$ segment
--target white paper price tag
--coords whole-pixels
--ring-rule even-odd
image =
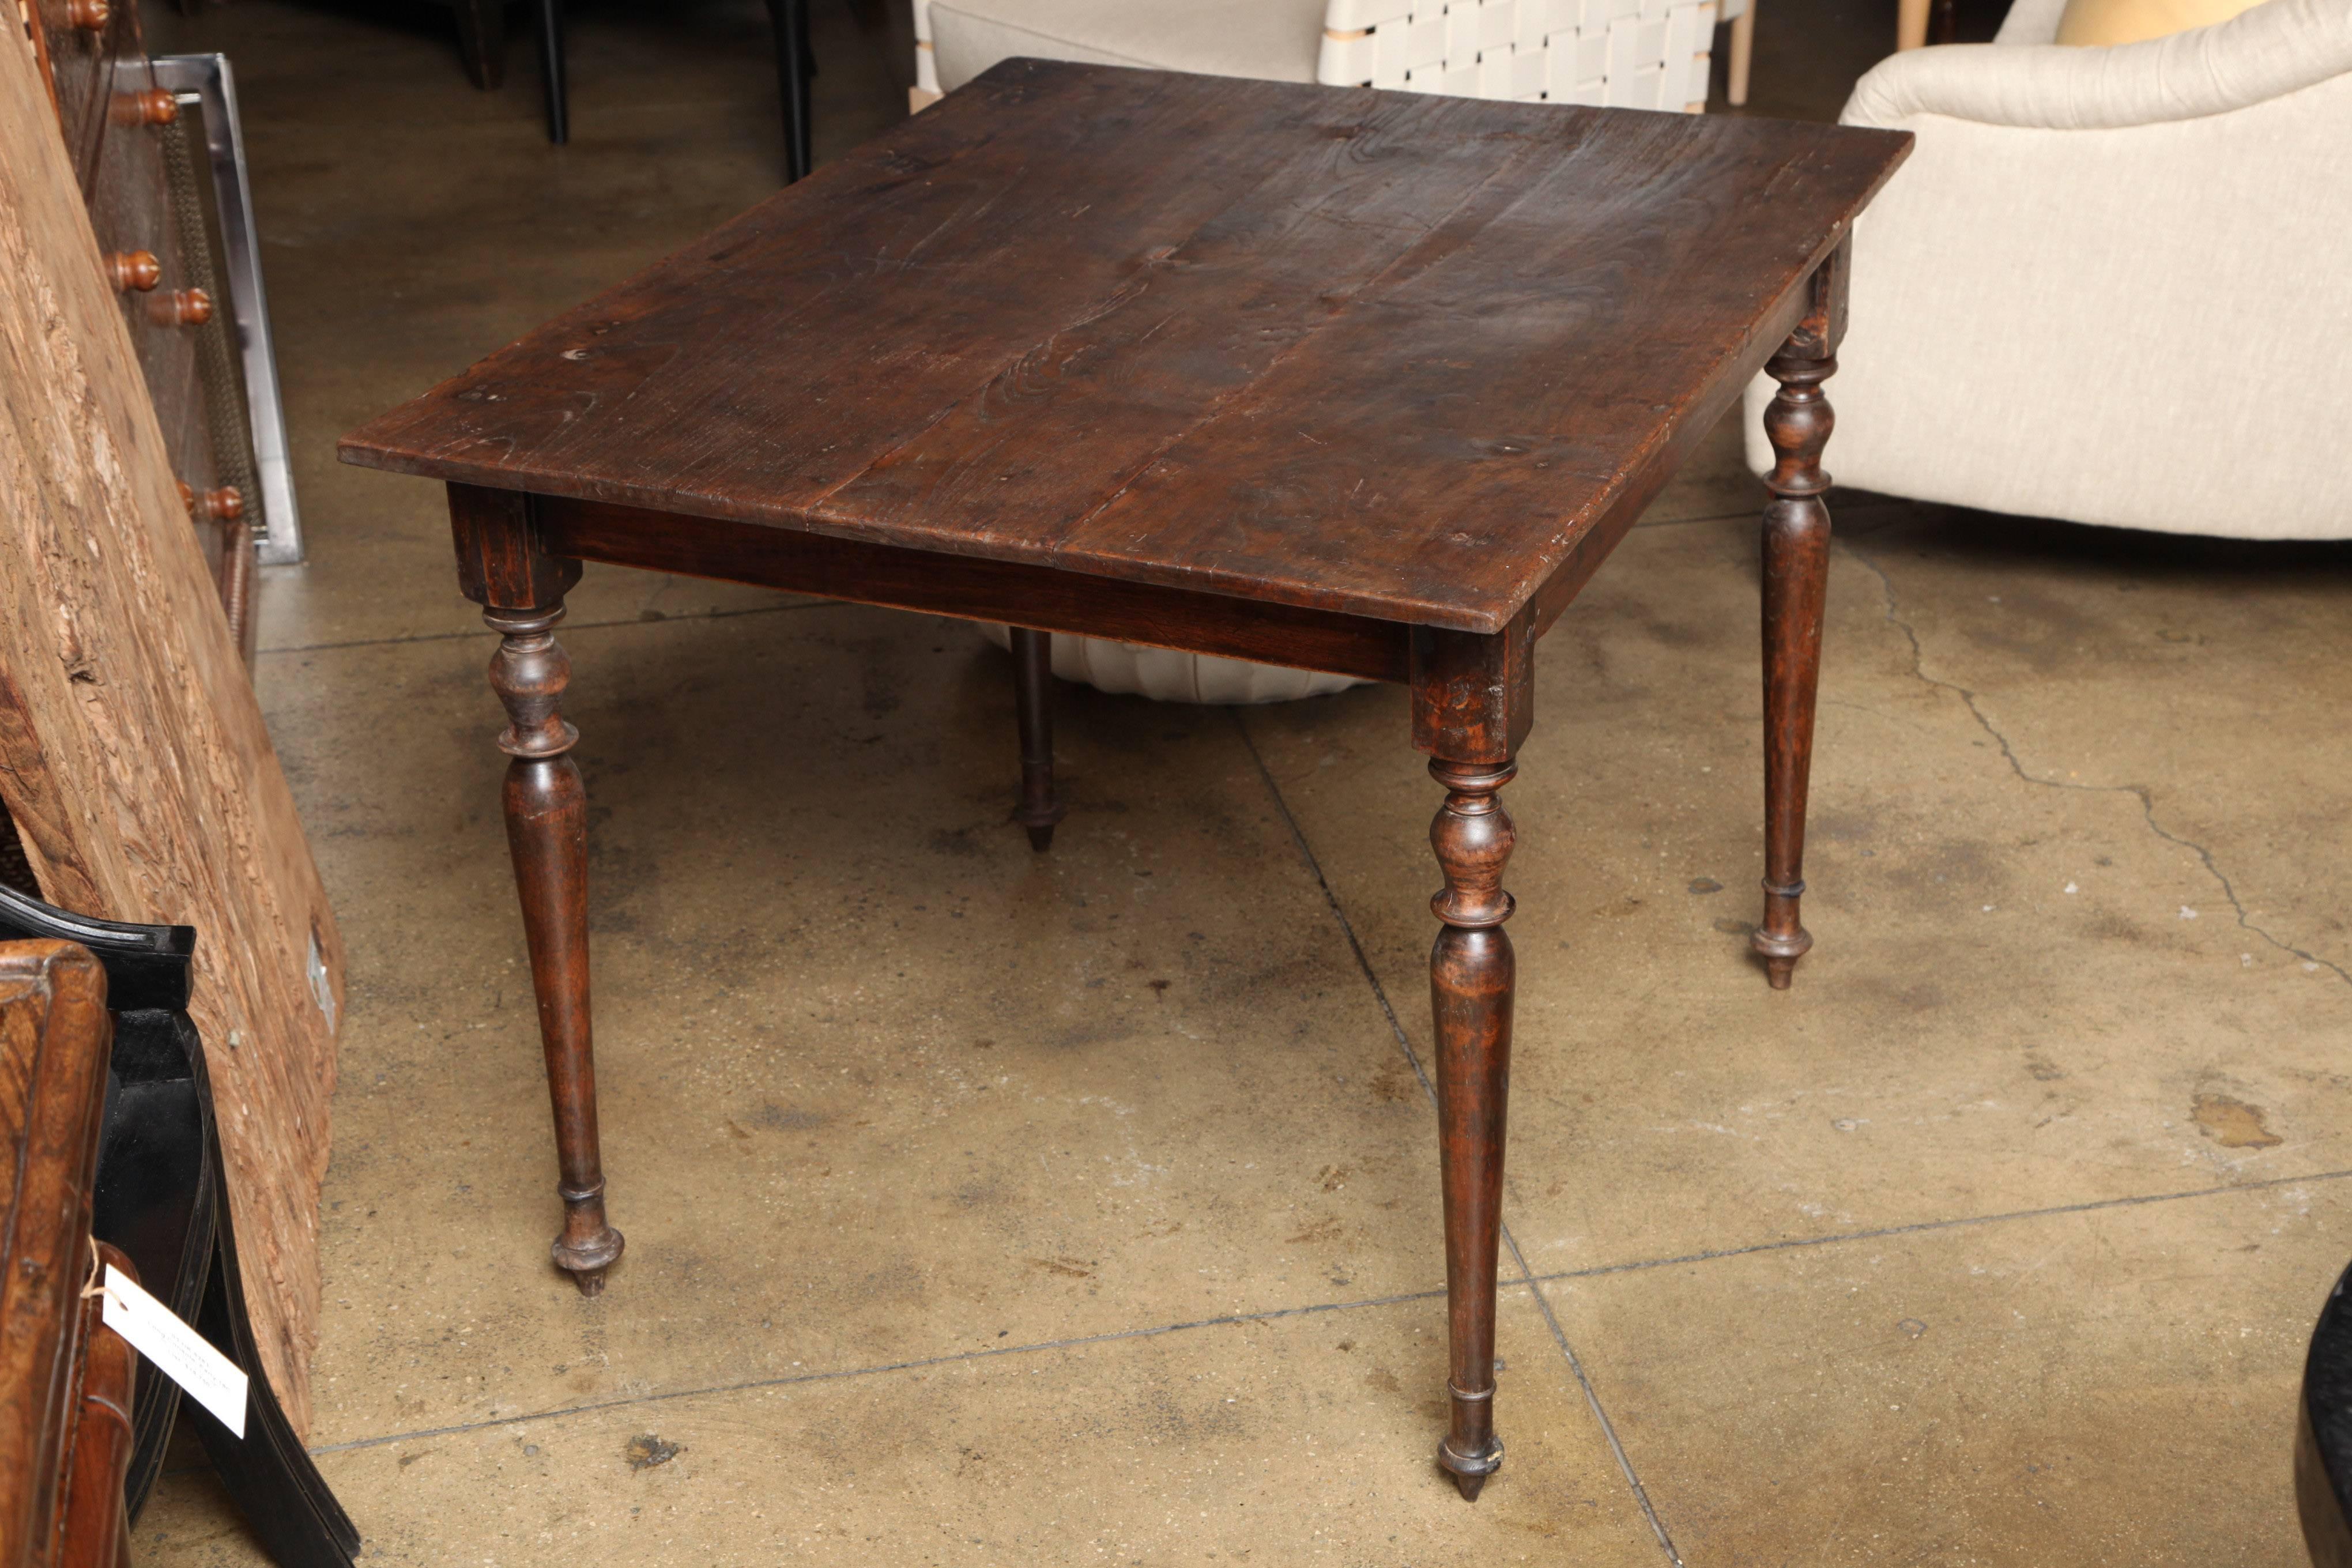
[[[104,1269],[102,1321],[123,1337],[138,1352],[205,1407],[238,1437],[244,1436],[248,1389],[248,1376],[169,1309],[110,1265]]]

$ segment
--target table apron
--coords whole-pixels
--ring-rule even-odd
[[[1061,571],[1048,567],[859,541],[730,520],[690,517],[624,505],[535,495],[530,504],[541,548],[551,555],[764,586],[841,600],[1396,682],[1409,679],[1411,627],[1404,623]]]

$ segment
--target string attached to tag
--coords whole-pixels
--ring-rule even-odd
[[[93,1235],[88,1237],[91,1254],[90,1269],[84,1286],[79,1293],[78,1299],[85,1300],[104,1296],[106,1292],[101,1279],[102,1261],[98,1242]]]

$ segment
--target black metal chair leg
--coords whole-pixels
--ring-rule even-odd
[[[1009,628],[1016,668],[1016,717],[1021,756],[1021,794],[1013,818],[1025,827],[1034,850],[1042,853],[1050,848],[1056,826],[1066,814],[1066,805],[1055,782],[1053,746],[1053,687],[1050,633],[1016,626]]]
[[[568,142],[568,96],[562,0],[539,0],[539,37],[549,134],[551,143],[561,146]]]
[[[787,184],[804,178],[812,167],[810,81],[813,71],[808,39],[808,16],[806,0],[766,0],[774,36],[782,110]]]

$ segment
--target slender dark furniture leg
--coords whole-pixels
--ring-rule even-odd
[[[1021,758],[1021,796],[1013,818],[1026,828],[1033,849],[1042,853],[1051,847],[1055,826],[1066,816],[1066,805],[1055,785],[1053,745],[1053,689],[1051,670],[1051,635],[1045,632],[1017,626],[1010,628],[1012,649],[1016,666],[1016,704]]]
[[[560,146],[568,142],[568,88],[566,77],[562,7],[562,0],[538,0],[539,37],[548,129],[551,142]]]
[[[505,0],[454,0],[453,8],[464,62],[470,79],[478,89],[492,90],[502,85],[506,46]]]
[[[1431,754],[1430,773],[1447,793],[1431,827],[1431,842],[1444,881],[1431,905],[1442,924],[1430,959],[1449,1312],[1449,1426],[1437,1456],[1465,1500],[1475,1500],[1504,1458],[1493,1412],[1496,1278],[1516,970],[1512,945],[1503,928],[1515,904],[1501,884],[1516,833],[1496,793],[1516,775],[1514,754],[1532,726],[1533,621],[1524,616],[1504,633],[1489,635],[1426,630],[1414,633],[1411,671],[1415,748]]]
[[[766,0],[774,37],[783,120],[784,142],[788,184],[804,178],[812,168],[810,79],[813,74],[808,42],[806,0]]]
[[[605,1219],[593,1059],[587,923],[584,786],[572,756],[578,732],[559,713],[569,676],[569,658],[551,634],[564,614],[563,595],[579,576],[580,563],[541,551],[532,505],[522,496],[452,484],[449,489],[461,589],[484,607],[484,620],[502,639],[489,664],[489,679],[509,719],[498,744],[511,757],[503,788],[504,815],[524,922],[553,1113],[564,1224],[551,1254],[585,1296],[601,1292],[607,1269],[623,1252],[624,1237]]]
[[[605,1221],[593,1065],[586,908],[585,791],[571,752],[578,732],[559,715],[558,705],[569,677],[569,659],[551,634],[564,612],[560,604],[520,611],[487,610],[484,620],[503,637],[490,665],[490,680],[510,717],[499,745],[511,756],[503,791],[504,812],[531,962],[557,1138],[564,1228],[551,1248],[555,1263],[572,1274],[583,1296],[601,1292],[606,1269],[621,1254],[624,1238]]]
[[[1805,828],[1831,532],[1831,518],[1822,498],[1831,483],[1820,461],[1834,419],[1821,385],[1835,370],[1834,344],[1843,319],[1843,250],[1825,263],[1816,285],[1818,306],[1766,366],[1780,386],[1763,418],[1777,462],[1765,482],[1772,496],[1763,517],[1761,587],[1765,725],[1766,865],[1764,918],[1750,938],[1774,989],[1789,988],[1796,963],[1813,943],[1800,917]]]
[[[1474,1500],[1503,1458],[1493,1417],[1496,1281],[1515,982],[1515,953],[1504,926],[1514,902],[1501,888],[1503,869],[1513,847],[1514,828],[1496,793],[1516,773],[1514,764],[1457,763],[1436,758],[1429,769],[1448,794],[1432,826],[1431,839],[1446,883],[1432,902],[1443,924],[1431,957],[1432,1000],[1435,1036],[1450,1321],[1450,1426],[1439,1455],[1465,1499]]]

